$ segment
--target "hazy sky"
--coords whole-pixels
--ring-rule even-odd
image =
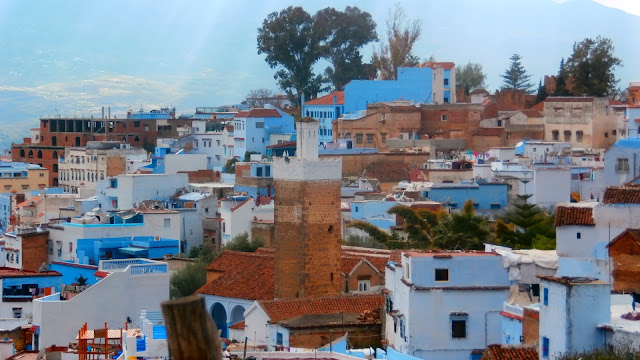
[[[250,89],[265,87],[278,90],[272,74],[276,71],[269,68],[256,50],[257,29],[268,14],[291,5],[300,5],[311,13],[328,6],[343,10],[346,5],[354,5],[372,14],[381,36],[385,33],[385,19],[394,2],[365,0],[299,1],[264,0],[230,1],[121,0],[99,1],[1,0],[0,8],[0,107],[13,106],[26,99],[35,101],[41,109],[62,108],[71,111],[95,110],[98,105],[128,106],[177,105],[180,113],[192,112],[194,106],[209,106],[240,102]],[[600,35],[611,37],[624,66],[616,71],[623,87],[630,81],[640,81],[640,68],[635,65],[639,55],[637,33],[640,23],[640,1],[596,0],[607,6],[624,8],[628,13],[600,5],[590,0],[448,0],[400,0],[409,17],[422,19],[422,34],[413,51],[422,59],[433,55],[439,61],[453,61],[460,65],[469,61],[481,63],[487,74],[487,87],[493,91],[501,85],[500,77],[513,53],[521,53],[524,65],[536,83],[543,75],[556,73],[561,58],[569,56],[573,42]],[[374,43],[363,50],[365,60],[369,62]],[[318,71],[325,67],[317,64]]]

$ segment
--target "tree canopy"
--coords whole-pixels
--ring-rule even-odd
[[[409,20],[402,7],[397,2],[394,9],[390,14],[386,21],[387,29],[387,38],[385,43],[381,43],[379,50],[374,50],[373,57],[373,63],[378,73],[378,78],[385,80],[396,79],[398,67],[407,66],[416,66],[419,62],[418,57],[412,54],[413,46],[421,34],[421,22],[419,19]]]
[[[530,93],[533,85],[530,81],[530,76],[525,69],[521,61],[522,57],[518,54],[515,54],[510,57],[510,64],[501,77],[503,78],[503,82],[502,89],[521,90]]]
[[[376,25],[369,13],[362,11],[356,7],[347,6],[343,12],[329,7],[317,12],[315,16],[315,29],[320,35],[322,56],[327,59],[332,66],[328,67],[325,71],[325,75],[335,89],[339,89],[352,79],[361,79],[369,77],[369,69],[362,61],[361,48],[372,41],[377,40]]]
[[[612,96],[616,94],[616,88],[618,81],[615,76],[614,71],[615,67],[622,66],[621,60],[613,55],[614,47],[610,39],[598,36],[595,40],[587,38],[580,42],[573,45],[573,51],[566,63],[566,72],[573,82],[573,94],[577,95],[594,96],[600,97],[605,96]]]
[[[486,76],[483,71],[482,65],[478,63],[473,63],[469,62],[456,71],[456,80],[457,86],[463,88],[465,95],[469,95],[471,91],[479,88],[483,88],[485,85]]]
[[[361,78],[366,72],[366,66],[363,66],[359,48],[376,39],[375,23],[367,12],[362,12],[356,7],[347,7],[344,12],[329,8],[318,11],[313,17],[301,7],[291,7],[269,14],[258,31],[257,44],[259,54],[266,54],[265,60],[271,68],[277,69],[275,77],[281,89],[287,93],[294,103],[299,103],[303,94],[308,98],[314,97],[320,92],[329,89],[325,84],[329,81],[337,88],[353,78]],[[313,66],[324,57],[333,66],[325,72],[329,78],[313,72]]]
[[[566,80],[566,73],[564,61],[564,58],[562,58],[560,64],[558,73],[556,79],[555,88],[553,94],[555,96],[570,96],[571,92],[567,89]]]

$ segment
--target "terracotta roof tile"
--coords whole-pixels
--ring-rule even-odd
[[[279,118],[283,116],[275,109],[259,108],[257,109],[251,109],[249,112],[246,116],[248,118]]]
[[[238,298],[252,300],[265,300],[274,298],[274,268],[275,266],[273,254],[266,254],[261,252],[251,253],[225,250],[211,263],[206,267],[207,271],[222,272],[221,276],[205,285],[196,291],[196,293],[225,297]]]
[[[335,104],[344,105],[344,91],[336,91],[318,98],[307,101],[304,105],[334,105],[334,95],[336,98]]]
[[[526,110],[543,111],[544,109],[544,101],[541,102]]]
[[[622,186],[620,187],[610,186],[605,189],[603,199],[603,203],[608,204],[640,204],[640,187],[636,186]]]
[[[532,108],[531,109],[521,110],[522,113],[526,116],[530,118],[539,118],[543,117],[543,114],[539,111]]]
[[[256,252],[252,253],[225,250],[205,268],[210,272],[222,273],[219,277],[198,289],[195,293],[252,300],[270,300],[275,298],[274,284],[275,254],[274,248],[259,248]],[[354,247],[343,247],[341,270],[348,275],[362,259],[367,259],[378,271],[383,272],[387,263],[394,252],[387,250],[369,249]],[[396,256],[399,262],[399,251]]]
[[[234,116],[234,118],[243,118],[247,117],[247,116],[249,113],[249,111],[241,111],[237,113]]]
[[[494,344],[488,346],[483,355],[481,359],[484,360],[536,360],[539,358],[538,355],[537,348],[532,346],[514,346]]]
[[[621,233],[612,240],[607,244],[607,248],[612,246],[620,240],[628,236],[632,236],[631,237],[639,246],[640,244],[640,229],[634,229],[628,228]]]
[[[576,225],[595,225],[593,217],[593,207],[563,206],[557,206],[555,214],[555,226]]]
[[[243,320],[238,322],[237,322],[229,326],[229,330],[230,329],[245,330],[245,320]]]
[[[420,68],[429,67],[433,69],[437,67],[442,67],[446,70],[450,70],[454,68],[455,67],[455,63],[451,62],[426,62],[418,65],[417,67],[422,67]]]
[[[345,295],[340,296],[309,298],[283,299],[273,300],[266,300],[258,301],[260,305],[268,315],[271,322],[276,322],[301,316],[308,315],[333,314],[341,313],[358,314],[380,308],[384,303],[384,297],[381,295]]]

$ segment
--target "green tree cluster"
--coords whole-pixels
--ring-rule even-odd
[[[270,67],[277,70],[274,77],[282,90],[286,92],[295,104],[299,104],[303,93],[306,98],[310,98],[327,89],[326,83],[331,83],[334,88],[339,88],[350,80],[366,77],[370,70],[363,64],[360,49],[371,41],[377,40],[376,25],[370,14],[349,6],[342,12],[329,7],[319,11],[313,16],[300,7],[291,6],[278,12],[270,13],[258,30],[257,42],[258,54],[266,54],[265,60]],[[326,60],[332,65],[325,72],[326,76],[314,73],[313,67],[321,58]]]
[[[500,76],[503,78],[503,84],[502,89],[515,90],[526,91],[524,92],[530,93],[533,85],[530,81],[530,76],[525,69],[521,62],[522,58],[519,54],[515,54],[510,57],[510,63],[509,68],[506,69],[504,74]]]
[[[554,214],[545,211],[535,204],[531,204],[526,201],[531,195],[521,195],[518,202],[512,204],[511,208],[502,215],[496,222],[495,232],[498,241],[503,245],[517,249],[527,249],[534,248],[544,250],[548,250],[555,249],[555,237]]]
[[[468,62],[467,64],[456,70],[456,86],[464,89],[464,94],[468,96],[470,93],[472,91],[479,88],[483,88],[485,85],[486,76],[484,72],[481,64]]]
[[[615,67],[622,66],[621,60],[613,55],[614,47],[611,39],[599,36],[595,39],[587,38],[578,43],[574,43],[572,53],[561,71],[566,71],[567,75],[572,79],[573,83],[572,94],[580,96],[594,96],[599,97],[612,96],[617,93],[616,87],[618,83],[614,73]]]

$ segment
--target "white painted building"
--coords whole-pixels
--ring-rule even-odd
[[[386,305],[385,336],[389,345],[402,353],[425,359],[469,359],[473,350],[485,348],[488,344],[501,343],[502,333],[501,312],[509,291],[510,282],[507,275],[507,271],[503,266],[502,257],[494,253],[474,252],[445,252],[412,251],[403,253],[399,264],[390,263],[387,267],[385,279]]]
[[[207,154],[189,153],[179,153],[177,154],[166,154],[164,158],[164,174],[177,174],[178,172],[203,170],[210,169],[209,162]]]
[[[77,193],[79,188],[91,188],[96,189],[98,180],[103,180],[108,177],[135,171],[137,168],[133,167],[134,163],[142,166],[147,159],[147,151],[141,148],[133,148],[129,145],[114,141],[89,141],[86,147],[66,147],[64,154],[60,154],[58,168],[60,185],[68,192]],[[58,156],[54,151],[54,159]]]
[[[227,161],[233,157],[234,138],[234,126],[225,121],[213,121],[195,120],[192,122],[193,132],[192,136],[193,140],[193,153],[203,154],[207,154],[207,162],[211,169],[221,171]]]
[[[610,322],[611,293],[610,284],[592,278],[578,277],[542,277],[541,282],[541,300],[539,330],[539,352],[540,359],[557,359],[565,353],[581,352],[604,347],[606,339],[605,330],[600,329],[596,326]]]
[[[73,341],[79,330],[85,323],[91,328],[102,328],[106,322],[109,328],[120,328],[129,319],[136,319],[143,310],[152,311],[160,311],[160,303],[169,299],[169,276],[167,264],[143,259],[118,260],[101,261],[99,270],[111,273],[105,278],[69,300],[61,300],[58,293],[34,300],[33,319],[33,324],[37,329],[34,341],[35,351],[55,344],[67,344]]]
[[[536,167],[534,170],[532,198],[532,202],[544,208],[553,207],[557,202],[570,201],[571,191],[571,172],[569,168],[551,167]]]
[[[550,160],[550,155],[562,152],[563,149],[571,148],[571,142],[541,141],[524,141],[524,151],[523,156],[529,158],[535,163],[542,162],[546,162]]]
[[[234,156],[240,160],[243,160],[247,152],[253,152],[262,154],[266,154],[266,146],[275,144],[268,143],[272,134],[286,134],[291,135],[294,131],[294,120],[292,116],[279,109],[267,104],[264,109],[254,109],[236,114],[234,118]]]
[[[157,200],[162,202],[166,202],[180,190],[186,188],[188,184],[188,175],[184,173],[178,174],[133,174],[119,175],[114,178],[105,180],[99,182],[96,194],[102,211],[121,210],[125,210],[136,208],[142,201],[149,200]]]
[[[232,198],[220,199],[219,206],[222,233],[221,234],[221,242],[223,246],[235,237],[244,233],[247,233],[251,239],[251,223],[254,221],[265,221],[274,222],[274,202],[271,198],[269,203],[256,205],[255,198],[246,197],[237,200]]]

